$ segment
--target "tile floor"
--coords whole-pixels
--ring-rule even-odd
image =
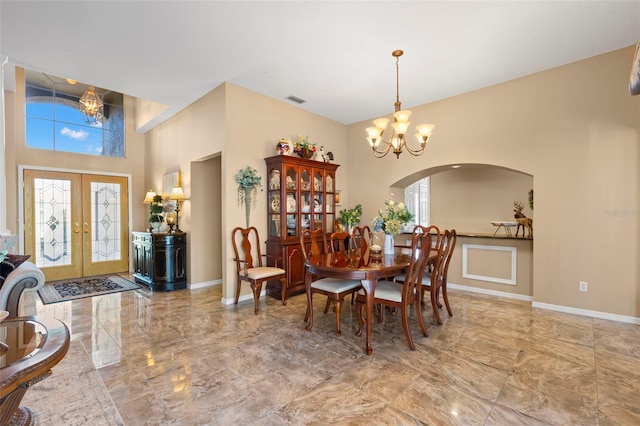
[[[126,425],[207,425],[248,424],[275,425],[329,424],[528,425],[640,425],[640,326],[530,308],[530,303],[460,291],[449,291],[454,317],[449,318],[444,310],[443,326],[435,326],[431,312],[424,313],[431,336],[423,338],[413,314],[410,320],[417,351],[408,350],[398,315],[386,315],[385,323],[373,323],[373,356],[363,355],[364,338],[353,335],[357,322],[352,305],[344,304],[342,337],[334,336],[335,314],[323,314],[324,299],[317,297],[314,304],[316,319],[312,332],[304,330],[305,295],[293,297],[286,306],[271,297],[261,298],[261,313],[254,316],[252,300],[228,308],[221,304],[221,287],[152,294],[145,289],[43,306],[37,297],[30,302],[39,315],[56,316],[69,326],[73,340],[82,340]]]

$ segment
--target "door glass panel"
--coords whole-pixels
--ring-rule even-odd
[[[91,206],[92,234],[91,238],[92,258],[93,262],[120,260],[122,255],[120,238],[122,225],[120,216],[121,206],[121,190],[120,185],[115,183],[91,182]]]
[[[46,267],[68,265],[72,264],[71,255],[71,216],[71,184],[70,180],[47,179],[35,178],[34,182],[35,214],[35,245],[36,251],[35,262],[38,267]]]

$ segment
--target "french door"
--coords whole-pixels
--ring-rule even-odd
[[[25,253],[30,254],[33,262],[41,268],[48,281],[128,271],[129,262],[128,247],[128,183],[126,177],[84,174],[24,169],[24,187]]]

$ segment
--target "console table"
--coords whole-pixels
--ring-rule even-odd
[[[182,232],[174,233],[133,232],[132,236],[134,271],[133,275],[136,282],[144,284],[153,290],[169,291],[187,288],[186,255],[186,242],[187,234]]]
[[[41,320],[31,317],[10,317],[0,323],[0,425],[34,425],[35,416],[30,408],[19,406],[24,395],[31,386],[52,374],[51,369],[63,359],[69,349],[70,339],[70,333],[65,324],[58,320],[52,319]]]

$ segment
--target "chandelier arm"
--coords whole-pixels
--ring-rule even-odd
[[[421,143],[421,148],[417,149],[418,150],[411,149],[411,148],[406,140],[404,145],[407,150],[411,155],[418,156],[422,154],[426,147],[426,142],[423,146]]]
[[[392,148],[392,144],[381,138],[381,142],[385,144],[386,148],[383,150],[379,150],[374,146],[372,146],[373,153],[376,158],[381,158],[387,155],[391,149]]]

